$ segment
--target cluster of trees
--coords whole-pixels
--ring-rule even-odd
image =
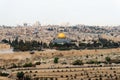
[[[18,38],[14,39],[16,40],[10,41],[9,39],[9,41],[5,39],[3,40],[2,41],[2,42],[7,43],[11,45],[12,48],[13,46],[14,51],[27,51],[38,50],[39,51],[43,49],[41,48],[47,48],[47,44],[42,42],[34,41],[28,41],[18,40]]]
[[[98,49],[102,48],[100,49],[105,48],[116,48],[120,47],[120,42],[116,42],[109,40],[101,38],[99,38],[96,42],[94,39],[92,44],[88,43],[79,43],[79,48],[82,49],[86,49],[84,48],[91,49]]]
[[[103,63],[108,64],[115,63],[117,62],[112,62],[111,58],[107,56],[106,58],[105,56],[105,61],[102,61],[92,60],[85,62],[84,62],[81,60],[76,60],[71,64],[74,65],[82,65],[86,63],[87,64],[98,64]]]
[[[10,41],[3,39],[5,40],[1,40],[3,41],[1,42],[8,43],[13,47],[14,51],[27,51],[38,50],[39,51],[43,49],[41,48],[53,48],[59,50],[63,50],[78,49],[87,49],[85,48],[90,49],[95,49],[110,48],[116,48],[120,47],[120,42],[116,42],[109,40],[101,38],[100,37],[97,41],[93,40],[92,42],[94,43],[84,43],[84,41],[79,43],[78,47],[75,43],[68,44],[68,43],[63,44],[59,44],[55,43],[56,44],[50,43],[48,46],[46,43],[35,41],[28,41],[18,40],[18,38],[16,38],[16,39],[12,41],[8,40]]]
[[[11,64],[11,66],[6,68],[10,69],[15,68],[18,68],[25,67],[23,68],[28,67],[35,67],[37,65],[41,65],[41,62],[31,63],[30,61],[29,63],[25,63],[20,65],[18,64],[14,64],[16,63]]]
[[[49,46],[50,48],[54,48],[58,50],[65,50],[76,49],[77,47],[75,43],[68,43],[60,44],[54,43],[50,43]]]
[[[5,77],[9,75],[8,73],[4,73],[0,72],[0,76],[5,76]]]
[[[25,67],[32,67],[35,66],[31,63],[26,63],[22,66]]]
[[[23,72],[17,72],[17,76],[16,74],[17,80],[33,80],[31,75],[27,75]],[[39,80],[39,78],[35,78],[34,80]],[[35,76],[36,76],[36,74],[32,75]],[[29,72],[32,73],[32,71]]]
[[[83,64],[82,60],[76,60],[71,64],[76,65],[83,65],[84,63]]]
[[[30,61],[29,63],[25,63],[20,65],[13,63],[12,63],[10,67],[7,68],[11,69],[14,68],[27,67],[35,67],[37,65],[41,65],[41,62],[31,63]]]
[[[91,60],[85,63],[89,64],[100,64],[102,62],[95,60]]]
[[[114,41],[101,38],[100,37],[97,41],[95,40],[91,41],[94,43],[84,43],[85,40],[84,40],[81,42],[80,42],[78,46],[74,43],[69,44],[71,43],[67,44],[69,43],[60,44],[54,43],[55,44],[51,43],[49,45],[50,48],[55,48],[59,50],[64,50],[77,49],[87,49],[85,48],[90,49],[97,49],[110,48],[116,48],[120,47],[120,42],[114,42]]]
[[[24,73],[22,72],[18,72],[16,76],[17,76],[18,80],[23,80],[24,78]],[[28,80],[30,80],[29,78]]]

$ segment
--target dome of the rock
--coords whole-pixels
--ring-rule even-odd
[[[61,39],[67,38],[65,37],[67,36],[63,33],[59,33],[57,37]]]

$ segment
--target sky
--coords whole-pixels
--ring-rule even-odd
[[[44,25],[45,24],[61,24],[69,22],[71,24],[77,24],[94,25],[98,25],[103,26],[110,25],[120,25],[120,0],[0,0],[0,25],[16,25],[26,23],[32,24],[36,22],[34,21],[39,21],[40,23]]]

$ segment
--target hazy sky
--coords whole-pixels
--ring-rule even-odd
[[[120,0],[0,0],[0,25],[14,25],[21,24],[24,22],[30,23],[34,23],[36,21],[40,21],[42,25],[43,24],[60,24],[64,22],[68,22],[72,24],[78,24],[95,25],[120,25]]]

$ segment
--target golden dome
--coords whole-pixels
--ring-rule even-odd
[[[63,33],[59,33],[57,37],[60,38],[66,38],[66,35]]]

